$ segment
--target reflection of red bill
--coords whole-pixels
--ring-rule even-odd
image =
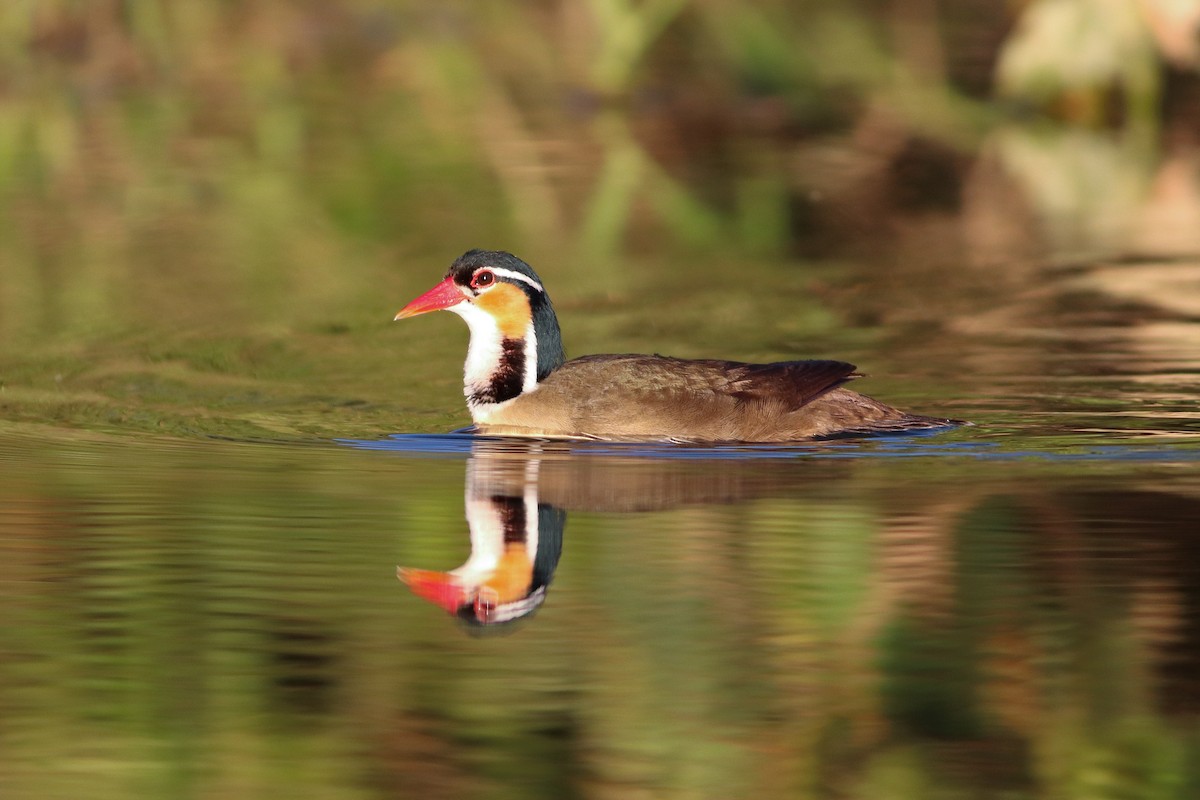
[[[455,576],[448,573],[400,567],[397,571],[397,577],[409,586],[410,590],[416,595],[441,607],[451,613],[455,613],[464,605],[470,602],[472,598]]]

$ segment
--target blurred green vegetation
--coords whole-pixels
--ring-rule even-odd
[[[1165,119],[1165,73],[1191,74],[1146,14],[1107,15],[1102,0],[1037,0],[1017,9],[977,1],[964,4],[676,0],[511,3],[336,0],[323,3],[38,0],[3,4],[0,19],[0,416],[90,427],[247,436],[365,433],[392,419],[396,428],[431,430],[452,425],[461,339],[441,340],[436,322],[388,330],[386,318],[468,246],[502,247],[523,254],[548,277],[577,349],[681,349],[710,337],[731,357],[778,356],[868,315],[854,302],[837,314],[822,310],[822,287],[868,276],[915,290],[943,318],[975,310],[960,301],[1040,248],[1117,253],[1146,237],[1130,228],[1153,193]],[[1109,59],[1077,78],[1067,64],[1076,38]],[[1004,123],[1023,105],[1058,123],[1037,129]],[[771,330],[754,330],[774,304],[786,308]],[[997,185],[987,159],[999,159],[1010,177]],[[1010,180],[1029,208],[1011,207]]]

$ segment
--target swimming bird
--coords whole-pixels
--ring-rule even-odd
[[[542,280],[528,264],[509,252],[474,249],[456,259],[440,282],[396,313],[396,321],[441,309],[456,313],[469,325],[470,337],[464,371],[464,394],[477,432],[488,435],[611,440],[660,440],[680,442],[786,442],[833,436],[932,429],[961,424],[957,421],[909,414],[842,386],[860,375],[853,364],[832,360],[805,360],[758,364],[712,359],[694,360],[639,354],[588,355],[566,360],[558,320]]]

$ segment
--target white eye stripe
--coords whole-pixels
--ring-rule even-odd
[[[495,275],[524,282],[535,289],[540,293],[544,293],[544,288],[540,283],[525,275],[515,271],[502,268],[490,267],[485,267]]]

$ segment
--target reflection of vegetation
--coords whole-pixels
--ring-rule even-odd
[[[1195,493],[1111,492],[1128,481],[1033,464],[1007,472],[1023,493],[991,495],[980,487],[991,467],[955,464],[947,482],[922,461],[788,463],[786,485],[771,464],[641,463],[648,480],[668,488],[700,469],[734,470],[752,489],[756,475],[784,496],[631,515],[574,514],[552,601],[516,637],[469,639],[394,582],[394,563],[456,563],[465,553],[461,463],[317,449],[134,443],[120,449],[82,444],[26,456],[27,469],[0,486],[0,584],[12,590],[0,634],[0,777],[12,796],[255,796],[289,789],[306,796],[564,797],[618,784],[656,794],[745,796],[1188,797],[1195,794],[1196,630],[1195,565],[1182,557],[1194,539]],[[590,490],[623,470],[598,464],[588,471]]]
[[[1023,191],[1042,211],[1047,238],[1062,252],[1092,254],[1120,252],[1136,239],[1140,225],[1139,212],[1146,204],[1154,175],[1153,168],[1158,156],[1153,142],[1143,135],[1117,136],[1111,133],[1075,129],[1031,131],[1011,128],[997,131],[989,143]]]

